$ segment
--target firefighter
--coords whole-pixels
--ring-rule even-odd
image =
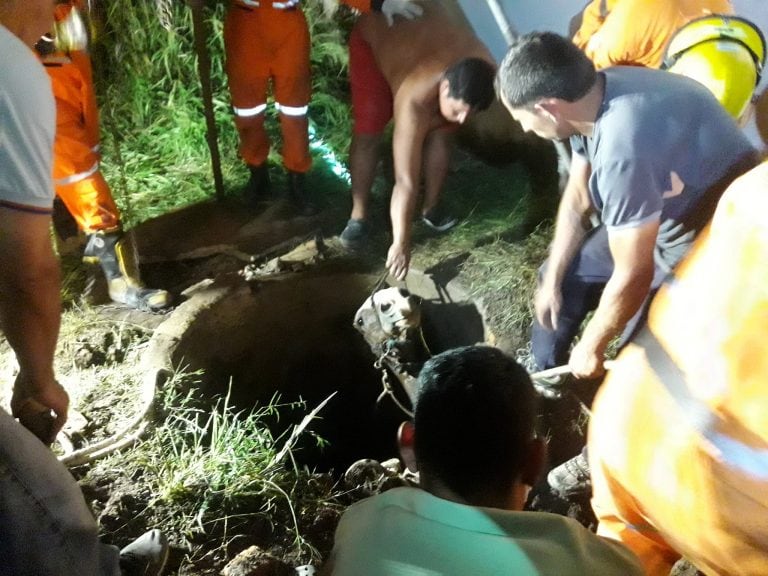
[[[245,190],[246,199],[253,205],[269,196],[270,182],[267,160],[270,148],[270,141],[264,127],[268,90],[270,82],[283,137],[282,160],[288,176],[288,196],[302,214],[308,215],[315,212],[306,192],[305,175],[311,167],[308,132],[308,108],[311,92],[310,59],[310,38],[306,20],[300,6],[300,0],[232,0],[224,25],[224,36],[227,72],[236,126],[240,137],[240,155],[250,170],[250,177]],[[412,18],[420,14],[422,8],[408,0],[344,0],[345,4],[362,11],[381,10],[391,23],[395,15]]]
[[[246,197],[254,204],[268,196],[270,185],[267,161],[270,147],[270,141],[264,127],[268,89],[270,81],[283,136],[282,160],[288,175],[289,197],[304,212],[313,212],[305,190],[305,176],[312,164],[309,149],[307,114],[311,88],[310,65],[310,39],[306,20],[298,0],[232,0],[224,25],[226,66],[236,126],[240,137],[240,154],[250,171],[250,179],[246,188]]]
[[[90,263],[99,264],[106,278],[110,297],[113,301],[138,309],[155,312],[169,308],[171,301],[170,294],[163,290],[148,289],[143,286],[131,245],[122,234],[120,216],[108,184],[100,171],[99,134],[99,119],[93,84],[90,57],[84,50],[61,51],[56,48],[53,35],[46,35],[35,45],[51,81],[56,104],[57,116],[53,174],[56,193],[87,237],[83,260]],[[60,4],[56,10],[56,19],[60,24],[78,16],[71,4]]]
[[[768,559],[768,401],[765,384],[768,368],[764,337],[768,308],[768,228],[763,209],[768,209],[768,163],[764,163],[730,185],[722,197],[710,225],[654,300],[646,329],[624,349],[605,380],[594,403],[588,439],[594,486],[593,508],[599,521],[598,534],[623,541],[640,558],[649,576],[667,576],[673,564],[683,555],[705,574],[753,576],[766,574]]]

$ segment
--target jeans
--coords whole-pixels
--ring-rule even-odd
[[[76,482],[64,465],[59,462],[50,450],[6,412],[0,409],[0,576],[119,576],[119,550],[115,547],[99,543],[97,535],[97,525]]]
[[[566,273],[561,287],[562,301],[557,330],[549,330],[540,325],[534,317],[531,341],[532,351],[538,371],[566,364],[568,360],[570,347],[588,313],[597,308],[604,288],[613,272],[613,260],[609,248],[607,231],[604,226],[599,226],[592,230],[573,260]],[[667,275],[668,271],[657,266],[655,270],[649,294],[638,311],[627,324],[621,338],[621,345],[625,344],[645,322],[650,301]],[[545,261],[540,270],[540,277],[547,265]]]

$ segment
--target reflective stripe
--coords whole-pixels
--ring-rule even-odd
[[[91,148],[91,151],[95,153],[99,153],[100,151],[100,143],[95,145]]]
[[[44,65],[61,65],[73,63],[70,57],[65,55],[54,55],[56,56],[51,56],[43,58],[42,61]]]
[[[300,0],[289,0],[285,2],[271,2],[272,8],[277,9],[290,9],[295,7],[299,5]],[[237,0],[242,4],[251,7],[260,7],[262,3],[258,0]]]
[[[308,106],[295,107],[282,105],[276,102],[275,101],[275,106],[276,110],[288,116],[303,116],[307,114],[308,110]]]
[[[234,114],[240,117],[250,117],[255,116],[264,112],[267,108],[267,104],[265,103],[252,108],[238,108],[234,106],[233,107]]]
[[[700,433],[706,441],[705,447],[714,459],[740,472],[761,480],[768,480],[768,449],[753,447],[725,434],[719,430],[720,418],[711,408],[693,394],[688,386],[685,374],[672,358],[650,329],[647,326],[633,342],[644,350],[648,364],[677,405],[688,424]]]
[[[63,178],[54,180],[54,185],[66,185],[78,182],[83,180],[94,174],[95,172],[99,170],[99,162],[97,161],[93,166],[86,171],[82,172]]]

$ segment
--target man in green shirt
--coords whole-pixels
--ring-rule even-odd
[[[562,576],[591,574],[632,576],[643,574],[635,555],[618,543],[598,537],[570,518],[548,513],[522,511],[529,491],[541,471],[545,458],[545,445],[534,435],[535,396],[529,376],[522,367],[495,347],[478,346],[454,349],[443,353],[427,362],[419,375],[414,421],[402,423],[399,433],[400,454],[408,467],[420,474],[420,488],[396,488],[351,506],[343,515],[336,533],[334,550],[322,573],[341,576],[484,575],[514,574],[520,576],[555,574]]]

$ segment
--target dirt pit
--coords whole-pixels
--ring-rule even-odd
[[[277,394],[281,403],[305,402],[305,407],[282,413],[273,433],[278,435],[299,422],[307,412],[333,395],[309,428],[328,443],[321,448],[308,436],[295,453],[296,461],[318,471],[341,473],[352,463],[364,457],[382,461],[396,456],[395,437],[397,427],[406,417],[388,394],[383,395],[382,372],[374,368],[375,356],[351,322],[356,312],[377,284],[380,276],[362,272],[342,272],[331,268],[283,276],[249,285],[239,283],[205,285],[158,328],[149,352],[171,366],[185,365],[188,371],[201,371],[201,392],[213,396],[229,394],[231,404],[241,410],[265,404]],[[409,275],[408,290],[422,298],[424,338],[433,354],[457,346],[484,342],[487,336],[481,312],[456,285],[441,286],[416,270]],[[398,393],[398,400],[404,403],[408,400]]]

